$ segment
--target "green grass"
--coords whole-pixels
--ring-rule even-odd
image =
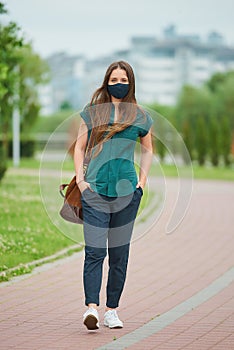
[[[216,179],[223,180],[234,181],[234,164],[228,168],[220,166],[221,167],[215,167],[209,166],[203,167],[193,164],[193,172],[194,178],[201,179],[209,179],[213,180]],[[164,175],[170,177],[177,177],[178,173],[177,168],[173,165],[169,165],[162,164],[158,165],[152,165],[150,175],[155,176],[159,176]],[[40,165],[40,161],[35,159],[29,159],[25,158],[21,160],[19,168],[38,169]],[[64,170],[74,171],[73,160],[68,160],[63,163],[61,168]],[[180,176],[188,176],[190,168],[185,166],[179,167]],[[57,163],[50,162],[45,165],[49,168],[53,168]],[[9,161],[9,166],[12,166],[12,161]]]
[[[28,158],[21,158],[19,168],[36,169],[38,169],[40,165],[40,161],[36,159]],[[14,167],[13,166],[13,162],[10,158],[8,161],[8,168]]]
[[[0,208],[1,224],[0,233],[0,280],[6,280],[11,276],[1,272],[22,264],[21,272],[19,268],[18,274],[25,273],[24,265],[34,260],[49,256],[67,247],[74,245],[74,241],[66,237],[52,222],[49,218],[42,203],[40,193],[40,189],[38,181],[38,177],[13,175],[7,174],[1,183],[0,188],[1,193]]]
[[[179,169],[175,168],[177,167],[173,165],[168,165],[162,164],[164,165],[153,165],[151,168],[150,175],[153,176],[161,176],[163,175],[167,177],[178,177],[178,173],[181,177],[186,177],[191,176],[192,172],[195,179],[219,180],[232,181],[234,181],[234,166],[230,167],[231,168],[221,167],[202,167],[197,165],[193,165],[191,173],[191,168],[185,166],[179,167]]]
[[[52,115],[48,116],[40,116],[37,121],[35,125],[34,124],[33,132],[40,132],[38,133],[45,132],[53,132],[59,125],[63,124],[60,130],[61,131],[67,131],[67,126],[66,122],[64,125],[63,123],[66,119],[71,117],[72,115],[73,117],[78,119],[79,117],[78,113],[72,110],[62,110],[64,111],[59,111],[56,113]]]

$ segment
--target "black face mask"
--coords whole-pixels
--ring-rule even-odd
[[[109,93],[109,94],[118,99],[122,99],[123,98],[128,94],[129,88],[129,84],[116,83],[118,84],[110,85],[108,83],[107,89]]]

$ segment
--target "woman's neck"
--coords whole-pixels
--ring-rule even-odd
[[[111,102],[114,104],[120,103],[122,100],[123,99],[118,99],[112,96],[111,97]]]

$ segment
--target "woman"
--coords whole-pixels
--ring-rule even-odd
[[[94,94],[90,102],[80,114],[82,118],[75,147],[74,158],[77,184],[82,194],[82,202],[84,226],[85,250],[85,256],[83,276],[85,297],[85,303],[88,308],[84,315],[84,323],[89,330],[99,329],[99,318],[97,308],[99,304],[99,296],[102,279],[102,267],[107,251],[106,245],[108,240],[109,271],[106,291],[107,295],[106,310],[104,317],[104,325],[110,328],[122,328],[123,324],[116,312],[125,282],[129,253],[129,249],[133,226],[146,182],[152,158],[152,147],[151,132],[152,120],[148,113],[138,106],[135,97],[135,80],[133,70],[127,62],[121,61],[113,63],[108,67],[102,85]],[[140,170],[138,179],[134,165],[134,149],[138,138],[140,138],[141,150]],[[88,148],[90,159],[85,177],[83,169],[86,148]]]

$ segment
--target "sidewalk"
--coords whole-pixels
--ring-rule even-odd
[[[228,350],[234,349],[234,275],[233,262],[234,236],[233,232],[234,216],[233,208],[234,198],[234,183],[230,182],[195,180],[192,198],[188,212],[179,227],[170,235],[165,235],[165,226],[171,213],[176,195],[174,191],[176,180],[171,179],[167,181],[168,195],[162,215],[146,235],[132,243],[127,279],[118,314],[125,324],[123,329],[109,330],[102,325],[105,302],[105,281],[102,285],[100,310],[101,326],[97,332],[88,332],[82,323],[82,316],[85,309],[84,303],[82,279],[83,251],[40,272],[16,282],[0,286],[0,349],[31,350],[35,349],[52,350],[68,349],[89,350],[99,349],[170,350],[184,349],[189,350],[223,349]],[[104,282],[107,277],[107,259],[104,271]]]

